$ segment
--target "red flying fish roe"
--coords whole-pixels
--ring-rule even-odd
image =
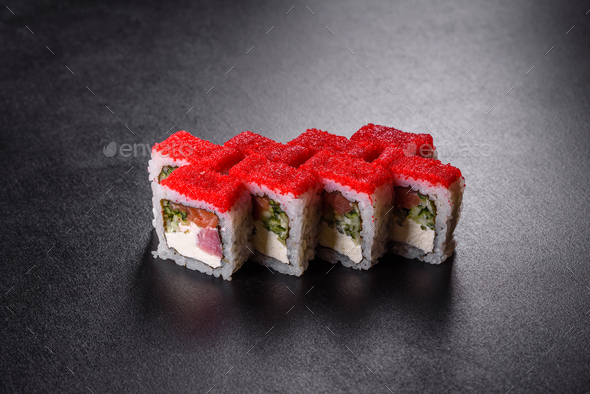
[[[365,193],[369,195],[373,194],[376,188],[391,181],[390,173],[381,166],[358,159],[342,154],[335,154],[332,152],[323,150],[319,152],[306,162],[301,168],[308,170],[317,174],[320,178],[332,180],[346,186],[348,186],[355,191]]]
[[[389,146],[381,153],[377,159],[373,161],[373,164],[382,166],[386,168],[396,161],[400,160],[401,157],[406,156],[414,156],[409,153],[401,148],[394,146]]]
[[[449,164],[444,164],[438,160],[429,159],[418,156],[407,155],[405,151],[396,147],[388,147],[372,164],[382,166],[389,170],[394,178],[403,177],[411,177],[417,180],[427,182],[433,186],[440,185],[448,189],[455,181],[462,177],[461,171],[457,168]]]
[[[407,133],[392,127],[371,124],[367,124],[350,137],[353,142],[365,141],[364,142],[372,141],[380,144],[383,149],[391,145],[397,146],[405,150],[410,154],[415,155],[419,155],[425,157],[432,157],[432,153],[435,149],[431,134],[421,134]]]
[[[312,150],[314,154],[321,150],[326,150],[338,153],[342,153],[368,161],[373,160],[380,152],[380,144],[376,144],[371,141],[366,141],[361,144],[357,144],[342,136],[336,135],[317,129],[309,129],[288,143],[290,145],[298,145],[306,147]]]
[[[292,146],[276,142],[271,139],[249,131],[244,131],[226,142],[224,146],[236,149],[247,155],[254,154],[260,154],[272,161],[284,163],[294,167],[297,167],[304,163],[314,152],[305,147],[297,146]]]
[[[272,162],[265,157],[257,154],[252,154],[239,163],[230,170],[230,175],[245,182],[252,183],[260,186],[264,186],[280,194],[287,194],[292,193],[296,198],[317,184],[317,178],[309,172],[294,168],[286,164],[278,162]]]
[[[193,136],[185,131],[179,131],[169,137],[161,143],[156,143],[151,150],[158,153],[159,155],[169,157],[176,160],[180,159],[190,161],[196,160],[204,154],[210,153],[214,150],[221,148],[220,146]]]
[[[242,152],[249,149],[253,149],[257,148],[261,146],[271,145],[275,143],[273,140],[250,131],[244,131],[224,143],[224,146],[232,148]]]
[[[226,147],[221,147],[220,149],[216,149],[206,156],[202,158],[197,163],[203,168],[209,169],[213,171],[220,172],[224,172],[229,170],[233,166],[243,159],[244,155],[238,150]]]
[[[274,142],[276,143],[261,147],[257,147],[257,149],[248,149],[246,154],[259,154],[274,162],[280,162],[296,168],[300,166],[312,156],[313,151],[305,147],[297,145],[288,145]]]
[[[226,175],[222,175],[216,172],[208,170],[204,170],[198,165],[186,165],[175,170],[168,177],[161,182],[161,185],[177,192],[192,200],[199,200],[204,201],[214,206],[220,213],[227,212],[241,196],[245,188],[241,182]]]
[[[381,144],[377,143],[373,141],[360,141],[358,142],[351,142],[351,149],[346,153],[354,157],[360,158],[368,162],[372,162],[381,154],[383,149]]]

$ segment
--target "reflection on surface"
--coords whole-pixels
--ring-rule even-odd
[[[368,271],[359,271],[317,260],[312,261],[308,270],[299,278],[281,274],[249,261],[235,274],[230,282],[181,267],[172,262],[153,258],[150,251],[156,248],[157,240],[154,235],[137,273],[142,318],[155,319],[163,318],[182,337],[199,343],[205,340],[214,342],[230,336],[239,342],[251,342],[253,335],[264,334],[271,327],[286,323],[291,331],[309,323],[300,318],[309,310],[314,312],[308,316],[323,324],[339,325],[361,331],[369,330],[374,321],[385,318],[388,325],[395,319],[402,321],[412,320],[425,331],[443,331],[447,319],[450,299],[450,280],[453,258],[440,265],[431,265],[386,254],[378,264]],[[277,330],[273,335],[285,335],[285,331]]]
[[[218,336],[222,327],[220,323],[225,319],[224,315],[226,310],[223,306],[227,301],[232,299],[231,294],[232,289],[227,282],[193,271],[177,265],[173,262],[153,258],[151,251],[156,249],[157,239],[154,232],[151,241],[147,249],[137,275],[137,279],[141,284],[141,305],[145,308],[144,312],[148,315],[158,312],[167,318],[173,328],[183,335],[191,337],[199,337],[203,335],[207,338]]]

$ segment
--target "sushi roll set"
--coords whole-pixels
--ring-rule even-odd
[[[246,130],[219,146],[180,130],[152,148],[148,170],[153,196],[153,223],[160,243],[153,256],[175,261],[179,265],[228,280],[248,259],[281,273],[300,276],[316,256],[329,262],[360,270],[370,269],[387,252],[438,265],[452,255],[456,244],[453,236],[461,211],[464,179],[459,168],[439,162],[431,135],[407,133],[391,127],[368,124],[348,138],[311,128],[285,144]]]

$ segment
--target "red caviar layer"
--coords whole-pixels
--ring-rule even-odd
[[[204,170],[199,164],[183,166],[175,170],[165,179],[161,183],[161,185],[179,193],[192,200],[200,200],[212,205],[221,213],[228,211],[242,195],[245,189],[243,184],[239,181],[229,176],[220,174],[216,172],[208,170]]]
[[[245,182],[253,183],[259,186],[263,186],[281,194],[287,194],[292,193],[296,198],[317,184],[317,178],[309,172],[299,169],[294,168],[284,163],[270,161],[266,157],[256,154],[252,154],[239,163],[230,170],[230,175]]]
[[[433,144],[433,140],[431,134],[419,134],[409,133],[390,127],[372,124],[371,123],[364,126],[351,136],[351,141],[358,142],[374,142],[380,144],[382,150],[389,146],[393,145],[405,150],[409,154],[414,155],[418,155],[423,157],[432,158],[435,148]]]
[[[306,162],[312,155],[313,151],[305,147],[296,145],[288,145],[280,143],[276,143],[263,147],[258,147],[255,149],[248,149],[245,154],[259,154],[274,162],[280,162],[296,168]]]
[[[235,149],[227,147],[222,147],[213,151],[204,157],[203,157],[198,160],[198,164],[202,167],[213,171],[227,173],[229,169],[243,159],[244,155],[239,151]]]
[[[322,150],[331,151],[335,153],[343,153],[353,157],[359,158],[369,162],[373,160],[382,152],[381,145],[372,141],[364,141],[360,143],[353,142],[343,136],[336,135],[317,129],[308,129],[308,130],[289,142],[288,145],[298,145],[306,147],[312,150],[314,154]]]
[[[254,146],[265,146],[276,142],[271,139],[249,131],[244,131],[233,137],[223,144],[224,146],[232,148],[240,151],[244,151]]]
[[[169,157],[175,160],[185,160],[190,162],[198,160],[202,155],[210,153],[213,151],[221,148],[221,146],[212,143],[208,141],[197,138],[185,131],[178,131],[160,143],[156,143],[151,150],[162,156]]]
[[[426,182],[433,186],[439,185],[448,188],[462,176],[461,170],[449,164],[444,164],[440,161],[413,155],[408,155],[403,149],[393,146],[386,149],[372,164],[384,167],[389,170],[394,178],[405,177],[410,177],[420,181]]]
[[[306,162],[301,168],[305,169],[316,174],[319,178],[331,180],[348,187],[355,191],[365,193],[369,195],[373,194],[376,188],[391,181],[391,177],[389,172],[381,166],[342,154],[337,154],[324,150],[319,152]]]
[[[249,131],[244,131],[226,142],[224,146],[233,148],[239,150],[245,155],[255,154],[256,153],[264,156],[271,161],[284,163],[294,167],[298,167],[306,161],[314,152],[304,147],[296,146],[292,146],[276,142],[268,138]]]

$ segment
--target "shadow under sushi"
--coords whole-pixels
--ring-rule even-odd
[[[391,316],[397,315],[413,321],[425,330],[444,330],[449,314],[451,295],[450,279],[454,259],[452,257],[440,265],[433,265],[388,254],[381,259],[379,263],[367,271],[357,271],[337,264],[330,270],[331,264],[319,261],[314,261],[318,268],[317,273],[305,272],[317,280],[314,289],[316,299],[310,302],[315,307],[314,312],[326,314],[330,320],[362,332],[366,329],[375,313]]]
[[[153,258],[151,251],[156,249],[158,241],[154,231],[152,236],[137,272],[135,285],[139,315],[144,319],[164,319],[180,336],[199,342],[203,340],[214,341],[227,335],[248,337],[254,333],[263,333],[272,327],[289,324],[290,329],[297,329],[297,324],[307,324],[299,318],[295,323],[292,315],[309,312],[311,318],[364,330],[371,314],[394,310],[400,316],[411,319],[426,332],[444,330],[448,316],[451,294],[450,281],[454,256],[441,265],[432,265],[387,254],[369,271],[358,271],[318,259],[311,262],[307,271],[300,277],[284,275],[248,260],[241,269],[234,274],[232,281],[226,281],[186,269],[172,262]],[[278,335],[285,330],[276,330]]]

